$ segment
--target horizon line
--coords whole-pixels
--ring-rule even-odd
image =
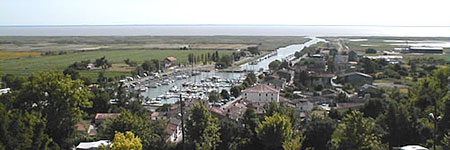
[[[337,25],[339,24],[334,25],[330,25],[310,24],[58,24],[37,24],[35,25],[0,25],[0,27],[66,27],[87,26],[356,26],[377,27],[450,27],[450,24],[449,26],[441,25],[436,26],[424,25]]]

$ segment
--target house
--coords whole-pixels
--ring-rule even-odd
[[[339,81],[344,84],[348,83],[355,87],[361,86],[365,84],[372,84],[373,80],[373,77],[367,74],[366,74],[359,72],[351,72],[353,73],[349,73],[343,74],[338,76],[338,81]]]
[[[90,63],[86,64],[86,68],[88,69],[91,69],[95,67],[94,64]]]
[[[216,107],[211,107],[210,110],[212,113],[216,115],[220,118],[227,117],[233,120],[237,120],[242,117],[245,112],[247,109],[247,102],[246,102],[242,100],[237,100],[231,104],[227,105],[222,108]]]
[[[358,54],[354,51],[353,50],[349,52],[348,55],[348,61],[358,61]]]
[[[174,57],[166,57],[168,58],[164,59],[164,66],[167,67],[174,66],[172,65],[176,64],[177,59]]]
[[[111,143],[110,142],[109,140],[98,140],[100,141],[88,142],[80,142],[76,147],[77,150],[93,150],[100,149],[98,148],[102,145],[106,145],[105,146]]]
[[[366,84],[364,84],[364,85],[358,88],[357,91],[358,89],[358,94],[362,96],[364,96],[368,94],[371,97],[381,97],[382,90],[372,85]]]
[[[303,112],[310,112],[313,108],[314,106],[315,105],[306,99],[298,99],[300,100],[296,100],[296,104],[295,105],[298,111]]]
[[[154,111],[156,112],[152,112],[151,116],[151,120],[158,120],[167,119],[168,117],[168,112],[160,112]]]
[[[95,124],[101,124],[105,121],[104,120],[111,118],[114,118],[118,116],[119,115],[121,114],[119,113],[97,113],[95,116],[94,120]]]
[[[182,135],[181,122],[182,121],[177,118],[174,117],[170,118],[165,130],[165,131],[169,136],[166,141],[168,142],[175,143],[176,143],[182,140]]]
[[[313,85],[322,85],[326,87],[330,87],[331,85],[331,78],[335,76],[334,74],[326,73],[319,73],[311,72],[310,77]]]
[[[279,102],[279,90],[276,89],[268,85],[264,84],[260,84],[253,87],[248,88],[243,91],[243,96],[244,100],[247,100],[253,102]]]
[[[276,78],[273,76],[267,76],[269,77],[265,77],[263,83],[264,84],[271,85],[275,87],[277,89],[283,89],[285,87],[286,81],[285,79],[280,79]]]
[[[409,47],[409,53],[424,53],[439,54],[443,54],[443,48],[441,47]]]
[[[399,63],[403,61],[403,56],[397,56],[387,55],[384,55],[380,56],[364,56],[367,58],[374,60],[383,59],[392,64],[394,64]]]
[[[94,127],[90,122],[89,120],[86,120],[78,122],[75,126],[76,126],[76,131],[81,134],[84,135],[84,134],[88,134],[90,136],[95,136],[97,133],[96,129]]]

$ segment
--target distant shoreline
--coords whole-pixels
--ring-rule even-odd
[[[210,25],[206,24],[198,25],[183,25],[179,24],[175,25],[170,25],[53,25],[19,26],[0,26],[0,36],[301,36],[324,37],[338,37],[361,36],[401,37],[450,37],[450,26],[382,26],[332,25],[237,25],[230,25],[216,24]]]

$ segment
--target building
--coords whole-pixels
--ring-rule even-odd
[[[167,138],[167,142],[176,143],[182,140],[182,133],[181,124],[181,120],[178,119],[174,117],[170,118],[165,130],[165,132],[170,136]]]
[[[438,54],[442,54],[443,52],[443,48],[441,47],[409,47],[409,53],[425,53]]]
[[[358,54],[354,51],[353,50],[349,52],[348,55],[348,61],[358,61]]]
[[[335,76],[334,74],[326,73],[311,73],[310,76],[311,80],[313,85],[322,85],[326,87],[330,87],[331,85],[331,78]]]
[[[174,66],[172,65],[176,64],[177,59],[174,57],[166,57],[168,58],[164,59],[164,66],[167,67]]]
[[[100,141],[90,142],[81,142],[77,145],[76,149],[79,150],[93,150],[100,149],[98,148],[102,145],[106,145],[105,146],[110,144],[112,143],[108,140],[98,140]]]
[[[246,100],[247,100],[251,102],[279,102],[279,90],[276,89],[268,85],[262,84],[260,84],[253,87],[248,88],[244,90],[242,95],[245,101]]]
[[[383,59],[392,64],[394,64],[399,63],[403,61],[403,56],[394,56],[386,55],[383,55],[379,56],[364,56],[367,58],[374,60]]]
[[[11,91],[10,88],[3,88],[5,89],[0,89],[0,95],[8,93]]]
[[[366,74],[359,72],[351,72],[353,73],[349,73],[343,74],[338,76],[338,81],[343,84],[349,83],[350,84],[354,87],[363,86],[361,85],[368,84],[372,84],[373,80],[373,77],[367,74]]]
[[[86,66],[87,69],[91,69],[95,67],[95,65],[91,63],[88,63]]]
[[[83,135],[86,134],[90,136],[94,136],[98,133],[97,132],[93,125],[91,124],[89,120],[86,120],[78,122],[75,126],[76,126],[76,131],[81,134]]]
[[[105,121],[104,120],[111,118],[114,118],[118,116],[119,115],[121,114],[119,113],[97,113],[95,116],[94,120],[95,124],[101,124]]]
[[[264,82],[263,83],[265,84],[274,86],[277,89],[283,89],[285,87],[286,81],[285,79],[279,79],[275,77],[271,76],[266,77],[264,78]]]

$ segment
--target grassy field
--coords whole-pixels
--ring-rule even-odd
[[[244,49],[249,46],[254,46],[259,45],[260,50],[274,50],[277,48],[293,44],[303,43],[309,40],[303,37],[295,36],[215,36],[97,36],[77,37],[73,36],[51,37],[20,37],[22,36],[4,37],[0,37],[0,51],[51,51],[94,50],[100,49],[105,50],[154,49],[177,49],[183,45],[188,45],[193,49],[216,49],[220,50],[225,49]]]
[[[6,60],[18,58],[23,57],[27,57],[27,56],[31,57],[34,56],[38,56],[42,53],[38,52],[6,52],[0,51],[0,60]]]
[[[1,75],[9,74],[20,75],[28,75],[34,72],[46,71],[53,70],[62,70],[71,64],[77,61],[88,60],[95,61],[95,59],[105,56],[108,61],[113,64],[123,64],[123,60],[129,58],[133,61],[137,61],[139,64],[146,60],[155,59],[161,60],[167,57],[171,56],[176,57],[178,62],[187,62],[187,54],[193,53],[196,55],[211,53],[211,54],[216,51],[212,50],[122,50],[110,51],[100,50],[98,51],[81,52],[75,53],[70,53],[65,55],[47,56],[28,57],[24,57],[17,59],[1,60],[0,65]],[[93,74],[97,75],[97,71],[83,71],[82,75],[86,75],[91,76]],[[125,71],[106,71],[110,74],[123,74]],[[219,55],[230,54],[234,51],[219,51]]]

